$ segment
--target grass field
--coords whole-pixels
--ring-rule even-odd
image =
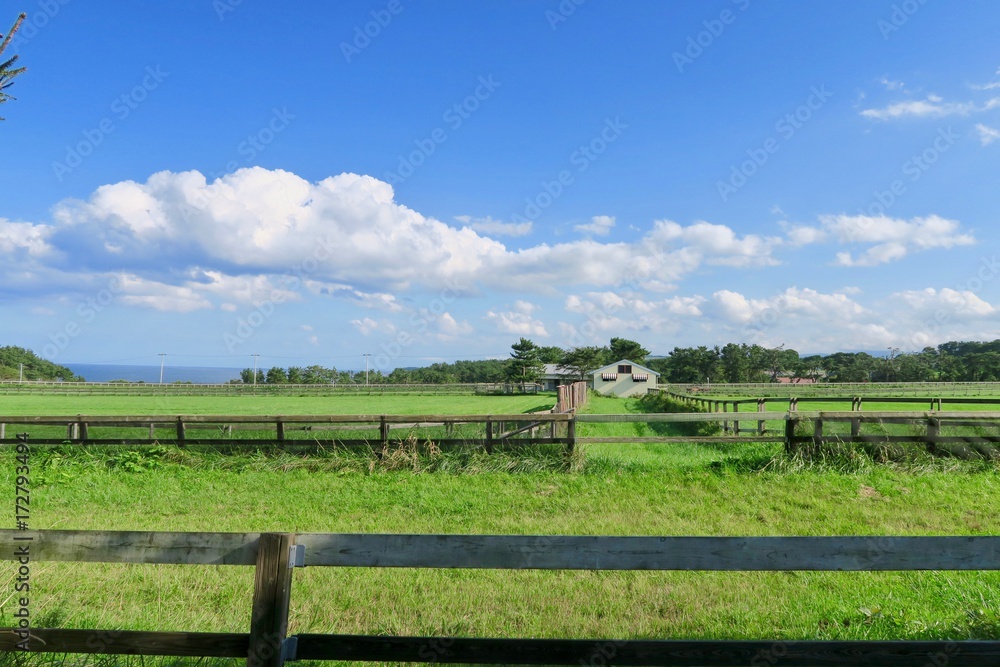
[[[406,395],[371,396],[367,395],[344,395],[321,397],[265,396],[103,396],[41,395],[9,396],[0,398],[0,415],[150,415],[173,414],[278,415],[340,414],[489,414],[519,413],[550,409],[555,403],[555,393],[526,395],[476,395],[454,396]]]
[[[121,466],[106,453],[37,448],[33,456],[33,529],[391,532],[515,534],[698,535],[988,535],[1000,531],[1000,478],[995,467],[912,468],[868,465],[847,471],[822,465],[764,465],[780,452],[780,446],[587,444],[575,467],[551,469],[543,465],[500,472],[486,465],[461,467],[461,474],[372,467],[326,468],[290,455],[195,456],[168,449],[147,466]],[[843,639],[1000,638],[1000,573],[644,573],[437,571],[310,568],[294,573],[291,632],[446,634],[525,637]],[[32,604],[37,626],[245,632],[248,627],[253,568],[36,563],[32,571]],[[448,396],[449,408],[398,403],[391,409],[356,403],[359,412],[479,412],[482,407]],[[318,405],[252,406],[262,413],[348,412],[349,407],[339,399]],[[645,435],[646,424],[579,424],[578,435]],[[6,452],[0,463],[2,499],[13,509],[14,452]],[[0,563],[0,614],[11,619],[13,567]],[[586,411],[597,413],[638,411],[635,401],[593,397]],[[224,411],[217,405],[199,405],[165,408],[167,413]],[[155,660],[95,659],[89,664],[161,664]],[[150,406],[124,409],[116,399],[106,412],[149,412]],[[65,412],[35,405],[21,406],[21,412]],[[527,397],[522,410],[537,406],[540,397]]]

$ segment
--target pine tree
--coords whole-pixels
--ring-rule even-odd
[[[13,79],[26,71],[26,67],[15,68],[13,67],[19,58],[18,54],[4,61],[2,61],[4,51],[8,46],[13,36],[17,31],[22,23],[26,18],[26,14],[21,13],[16,20],[13,26],[6,36],[0,35],[3,40],[0,44],[0,104],[10,99],[16,99],[4,92],[7,89],[13,84]],[[4,120],[1,116],[0,120]]]

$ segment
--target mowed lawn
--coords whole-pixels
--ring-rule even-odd
[[[584,461],[570,471],[428,473],[403,470],[323,471],[249,455],[245,465],[185,465],[165,457],[149,468],[122,468],[97,455],[46,456],[39,446],[32,456],[42,480],[32,491],[32,527],[101,530],[310,531],[413,533],[674,535],[996,535],[1000,529],[1000,477],[995,469],[918,470],[874,466],[848,473],[822,467],[767,467],[757,463],[779,452],[750,445],[582,445]],[[513,637],[847,639],[1000,638],[1000,574],[975,572],[855,573],[563,572],[444,571],[309,568],[294,573],[291,632],[446,634]],[[249,624],[253,568],[217,566],[168,566],[35,563],[31,572],[35,626],[245,632]],[[13,508],[15,459],[9,450],[0,464],[4,503]],[[586,409],[595,413],[636,411],[635,401],[596,398]],[[579,425],[610,435],[644,434],[644,424]],[[261,413],[314,413],[315,406],[275,408],[271,397]],[[12,595],[0,596],[0,613],[11,619]],[[13,565],[5,561],[0,576],[12,591]],[[214,407],[166,412],[216,412]],[[464,397],[444,397],[458,405]],[[525,407],[542,402],[530,397]]]

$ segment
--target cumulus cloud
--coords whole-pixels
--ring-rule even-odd
[[[519,223],[498,221],[490,217],[481,218],[477,218],[467,215],[462,215],[454,218],[474,231],[493,236],[503,236],[518,237],[527,235],[532,231],[533,223],[529,221]]]
[[[34,224],[25,222],[13,222],[4,218],[0,218],[0,254],[11,255],[18,253],[24,253],[32,257],[42,257],[53,253],[53,248],[48,242],[54,230],[51,226]]]
[[[829,239],[845,244],[858,243],[872,246],[859,255],[844,251],[837,253],[835,264],[843,266],[873,266],[898,260],[913,252],[935,248],[948,248],[974,244],[976,240],[972,234],[962,231],[960,222],[933,215],[905,220],[884,216],[848,215],[829,215],[820,217],[821,227],[801,227],[793,229],[788,235],[800,245],[805,242],[818,242]]]
[[[862,110],[861,115],[872,119],[885,121],[907,117],[926,117],[937,118],[954,115],[963,116],[986,111],[1000,107],[1000,98],[992,98],[979,105],[972,101],[963,103],[947,102],[941,97],[936,95],[929,95],[925,100],[910,100],[894,103],[882,108],[871,108]]]
[[[604,236],[608,235],[615,225],[616,219],[611,216],[599,215],[601,216],[593,216],[590,223],[578,225],[574,226],[574,230],[591,235],[600,236]]]
[[[960,291],[948,288],[937,289],[929,287],[922,290],[905,291],[894,293],[892,297],[901,301],[922,316],[936,316],[940,317],[940,313],[945,313],[952,317],[960,317],[964,319],[991,316],[996,314],[997,310],[993,305],[985,301],[973,292],[968,290]]]
[[[565,321],[559,325],[564,338],[563,347],[571,347],[607,339],[607,335],[617,335],[623,332],[654,332],[659,335],[689,330],[691,325],[702,316],[701,306],[706,300],[700,296],[674,296],[663,299],[651,299],[639,292],[629,292],[623,293],[603,291],[568,295],[565,300],[564,308],[568,313],[583,316],[587,326]],[[585,337],[582,332],[590,332]]]
[[[483,319],[498,331],[519,336],[529,337],[534,336],[545,337],[549,335],[545,325],[540,321],[532,318],[530,314],[523,312],[507,311],[503,312],[491,310],[486,313]]]
[[[775,237],[764,237],[754,234],[750,234],[740,237],[728,226],[699,221],[686,227],[670,220],[661,220],[654,223],[654,228],[645,240],[648,247],[680,246],[696,266],[702,259],[710,264],[717,264],[737,267],[758,266],[773,266],[779,263],[773,255],[774,249],[783,243],[782,239]]]
[[[629,283],[657,285],[664,289],[705,263],[733,267],[777,265],[772,252],[782,241],[752,234],[741,236],[727,226],[700,221],[688,226],[666,220],[657,221],[644,237],[632,243],[601,242],[590,238],[551,245],[544,243],[513,250],[487,234],[514,235],[530,232],[529,227],[461,215],[461,228],[430,218],[395,202],[392,186],[369,176],[342,174],[311,183],[290,172],[253,167],[209,181],[198,171],[154,173],[146,182],[126,181],[102,186],[84,200],[66,200],[56,205],[51,226],[4,222],[0,227],[0,249],[34,253],[59,270],[91,274],[123,269],[147,279],[200,291],[208,298],[227,303],[245,302],[237,282],[264,275],[274,287],[351,299],[360,306],[398,312],[400,306],[393,295],[413,289],[442,289],[459,285],[473,293],[479,287],[540,293],[562,285],[608,287]],[[614,217],[596,215],[585,228],[593,236],[602,236],[614,227]]]

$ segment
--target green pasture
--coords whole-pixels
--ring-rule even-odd
[[[849,467],[786,461],[780,444],[593,444],[581,445],[571,461],[556,448],[535,448],[489,456],[481,452],[448,453],[400,444],[383,458],[340,452],[293,453],[259,449],[228,453],[166,447],[89,449],[37,446],[32,453],[31,528],[184,531],[291,531],[519,534],[687,535],[991,535],[1000,531],[1000,477],[995,466],[952,463],[935,466],[861,465]],[[970,572],[853,573],[567,572],[440,571],[403,569],[308,568],[294,572],[291,632],[593,638],[924,639],[1000,639],[1000,573]],[[34,563],[32,570],[32,606],[36,626],[246,632],[253,584],[252,568],[217,566],[171,566]],[[163,407],[164,413],[304,414],[321,413],[502,413],[535,409],[551,397],[480,397],[398,397],[375,406],[368,397],[300,398],[284,404],[279,396],[242,408],[211,397]],[[19,656],[11,664],[78,665],[237,665],[239,661]],[[19,406],[20,413],[155,413],[154,397],[134,408],[117,399],[83,409],[35,403]],[[579,423],[578,436],[659,435],[670,425]],[[11,450],[0,455],[0,488],[12,518],[16,460]],[[0,615],[12,619],[14,566],[2,561],[0,573]],[[587,413],[638,412],[635,400],[592,397]]]
[[[0,396],[0,415],[179,415],[213,414],[228,415],[397,414],[512,414],[550,409],[556,403],[554,392],[525,395],[452,395],[443,396],[403,394],[381,395],[294,396],[280,395],[204,396],[132,396],[64,395],[57,394]]]

